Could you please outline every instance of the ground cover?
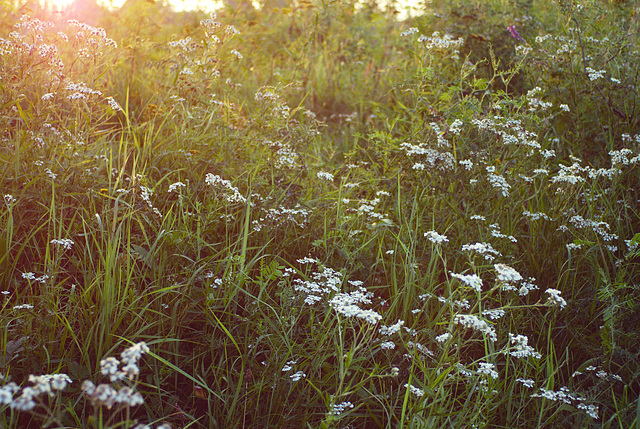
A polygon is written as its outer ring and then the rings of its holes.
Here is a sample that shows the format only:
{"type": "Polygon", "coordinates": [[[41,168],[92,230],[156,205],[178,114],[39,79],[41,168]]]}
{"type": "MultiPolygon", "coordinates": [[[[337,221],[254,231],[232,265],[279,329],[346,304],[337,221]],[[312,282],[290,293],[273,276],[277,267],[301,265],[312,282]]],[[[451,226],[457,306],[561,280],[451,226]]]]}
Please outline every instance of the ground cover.
{"type": "Polygon", "coordinates": [[[53,13],[31,2],[0,6],[0,289],[2,293],[0,349],[0,425],[8,427],[210,427],[417,428],[582,427],[631,428],[640,427],[640,217],[640,117],[638,113],[639,9],[633,2],[488,0],[472,2],[431,2],[420,15],[404,20],[372,3],[299,1],[287,8],[223,9],[214,17],[200,12],[174,13],[160,3],[130,2],[118,11],[99,10],[53,13]]]}

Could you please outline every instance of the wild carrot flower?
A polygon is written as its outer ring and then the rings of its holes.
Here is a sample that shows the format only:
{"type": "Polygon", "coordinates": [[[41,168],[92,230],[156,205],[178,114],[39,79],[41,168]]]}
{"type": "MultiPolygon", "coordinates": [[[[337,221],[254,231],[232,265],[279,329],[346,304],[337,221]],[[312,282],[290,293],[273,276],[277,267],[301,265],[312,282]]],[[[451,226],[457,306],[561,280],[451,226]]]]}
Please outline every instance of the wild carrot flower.
{"type": "Polygon", "coordinates": [[[447,237],[438,233],[434,231],[429,231],[425,233],[424,232],[424,237],[428,238],[428,240],[435,244],[437,244],[444,243],[449,241],[447,237]]]}
{"type": "Polygon", "coordinates": [[[115,111],[122,111],[122,109],[119,104],[115,101],[113,97],[107,97],[106,100],[110,107],[115,111]]]}
{"type": "Polygon", "coordinates": [[[519,282],[523,279],[521,275],[514,269],[504,264],[495,264],[494,267],[497,274],[497,280],[502,282],[511,283],[519,282]]]}
{"type": "Polygon", "coordinates": [[[418,28],[414,27],[412,27],[407,30],[401,33],[401,37],[403,37],[418,33],[419,32],[418,28]]]}
{"type": "Polygon", "coordinates": [[[175,191],[182,187],[186,187],[186,185],[182,182],[178,181],[170,185],[168,191],[170,193],[175,191]]]}
{"type": "Polygon", "coordinates": [[[555,306],[559,306],[561,310],[562,309],[567,305],[566,301],[560,296],[561,291],[554,289],[550,288],[545,291],[549,296],[547,302],[548,305],[555,306]]]}
{"type": "Polygon", "coordinates": [[[480,292],[482,287],[482,279],[478,276],[476,274],[466,275],[450,272],[451,276],[461,281],[465,284],[470,287],[477,292],[480,292]]]}
{"type": "Polygon", "coordinates": [[[295,382],[300,380],[301,379],[306,377],[306,375],[305,373],[301,371],[297,371],[297,372],[293,374],[290,376],[291,380],[295,382]]]}
{"type": "Polygon", "coordinates": [[[485,310],[481,313],[485,317],[487,317],[492,320],[496,320],[504,316],[506,312],[502,309],[491,309],[489,310],[485,310]]]}
{"type": "Polygon", "coordinates": [[[290,371],[297,362],[296,360],[289,360],[282,369],[282,372],[286,372],[290,371]]]}
{"type": "Polygon", "coordinates": [[[422,397],[424,394],[424,390],[416,387],[412,385],[406,384],[403,386],[408,389],[410,393],[411,393],[418,397],[422,397]]]}
{"type": "Polygon", "coordinates": [[[346,401],[339,404],[337,404],[331,405],[331,410],[330,408],[329,414],[332,415],[337,416],[343,413],[346,409],[350,408],[354,408],[354,406],[350,401],[346,401]]]}
{"type": "Polygon", "coordinates": [[[0,388],[0,404],[9,405],[13,400],[13,395],[21,389],[15,382],[10,382],[0,388]]]}
{"type": "Polygon", "coordinates": [[[495,365],[492,363],[480,362],[479,365],[478,373],[488,375],[494,379],[497,379],[499,376],[498,372],[495,369],[495,365]]]}
{"type": "Polygon", "coordinates": [[[67,239],[54,239],[50,241],[50,244],[55,244],[61,246],[66,250],[70,250],[74,244],[73,240],[67,239]]]}
{"type": "Polygon", "coordinates": [[[495,329],[490,326],[487,322],[481,319],[474,315],[457,314],[454,318],[453,324],[460,324],[466,328],[473,329],[479,331],[493,341],[497,341],[497,335],[495,329]]]}
{"type": "Polygon", "coordinates": [[[402,326],[406,323],[404,320],[399,319],[396,323],[390,326],[382,325],[381,325],[379,329],[379,333],[384,336],[390,336],[400,331],[402,326]]]}
{"type": "Polygon", "coordinates": [[[395,349],[396,345],[393,341],[387,341],[382,343],[381,342],[380,347],[382,349],[395,349]]]}
{"type": "Polygon", "coordinates": [[[357,304],[361,302],[360,294],[354,294],[353,292],[348,294],[340,293],[336,294],[329,302],[330,306],[338,313],[346,317],[357,317],[371,324],[376,324],[383,318],[380,314],[373,310],[360,308],[357,304]]]}
{"type": "Polygon", "coordinates": [[[445,333],[435,337],[436,342],[442,343],[447,341],[451,336],[451,334],[449,333],[445,333]]]}
{"type": "Polygon", "coordinates": [[[541,356],[540,353],[536,352],[532,347],[528,345],[528,337],[523,335],[514,335],[511,333],[509,333],[510,345],[509,349],[508,354],[517,358],[525,358],[530,356],[540,360],[541,356]]]}
{"type": "Polygon", "coordinates": [[[29,304],[20,304],[22,305],[17,305],[13,307],[14,310],[29,309],[33,309],[34,307],[33,305],[29,304]]]}
{"type": "Polygon", "coordinates": [[[318,172],[317,175],[318,178],[321,179],[329,181],[333,181],[334,180],[334,176],[332,174],[325,172],[318,172]]]}
{"type": "Polygon", "coordinates": [[[525,379],[517,378],[516,381],[524,385],[524,386],[528,388],[532,388],[533,387],[535,383],[534,380],[530,379],[525,379]]]}
{"type": "Polygon", "coordinates": [[[116,358],[112,357],[108,357],[100,361],[101,371],[102,375],[109,376],[111,382],[118,380],[122,378],[118,371],[120,363],[116,358]]]}
{"type": "Polygon", "coordinates": [[[496,256],[501,256],[500,252],[496,250],[488,243],[477,243],[473,244],[466,244],[462,246],[462,252],[474,252],[483,256],[486,260],[490,261],[494,260],[496,256]]]}
{"type": "Polygon", "coordinates": [[[597,71],[587,66],[586,70],[590,81],[593,81],[602,78],[606,72],[605,70],[599,70],[597,71]]]}

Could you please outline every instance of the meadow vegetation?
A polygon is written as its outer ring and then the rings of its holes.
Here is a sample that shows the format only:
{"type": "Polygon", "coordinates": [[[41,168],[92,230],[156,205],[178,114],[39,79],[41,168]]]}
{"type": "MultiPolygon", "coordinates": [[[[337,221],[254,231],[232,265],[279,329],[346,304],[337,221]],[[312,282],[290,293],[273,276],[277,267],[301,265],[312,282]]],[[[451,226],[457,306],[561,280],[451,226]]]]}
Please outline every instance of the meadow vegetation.
{"type": "Polygon", "coordinates": [[[189,428],[640,428],[640,36],[640,10],[635,2],[594,0],[432,1],[416,16],[403,20],[374,2],[297,0],[287,8],[221,9],[215,17],[201,12],[174,13],[160,2],[130,1],[117,11],[57,12],[17,0],[0,7],[0,427],[189,428]]]}

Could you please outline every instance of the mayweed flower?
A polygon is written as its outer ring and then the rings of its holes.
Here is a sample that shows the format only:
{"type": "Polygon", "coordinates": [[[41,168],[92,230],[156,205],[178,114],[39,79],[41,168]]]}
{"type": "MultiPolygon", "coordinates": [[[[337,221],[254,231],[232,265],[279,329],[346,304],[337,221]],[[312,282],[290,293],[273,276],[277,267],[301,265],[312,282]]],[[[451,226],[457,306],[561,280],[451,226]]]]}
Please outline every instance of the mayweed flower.
{"type": "Polygon", "coordinates": [[[461,281],[465,284],[473,289],[477,292],[480,292],[482,287],[482,279],[475,274],[470,275],[466,275],[450,272],[451,276],[461,281]]]}
{"type": "Polygon", "coordinates": [[[235,55],[238,59],[242,59],[243,57],[241,53],[234,49],[230,51],[231,53],[231,54],[235,55]]]}
{"type": "Polygon", "coordinates": [[[545,291],[549,296],[547,302],[548,305],[555,306],[559,306],[561,310],[562,309],[567,305],[566,301],[560,296],[561,291],[554,289],[550,288],[545,291]]]}

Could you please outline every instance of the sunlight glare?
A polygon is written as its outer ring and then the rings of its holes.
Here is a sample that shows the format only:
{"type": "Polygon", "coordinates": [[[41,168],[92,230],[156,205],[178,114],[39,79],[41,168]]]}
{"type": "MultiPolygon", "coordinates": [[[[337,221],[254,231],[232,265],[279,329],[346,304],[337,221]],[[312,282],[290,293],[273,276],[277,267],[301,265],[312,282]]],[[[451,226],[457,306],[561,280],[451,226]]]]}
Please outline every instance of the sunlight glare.
{"type": "MultiPolygon", "coordinates": [[[[195,10],[201,10],[207,12],[213,12],[223,6],[223,0],[166,0],[172,9],[177,12],[195,10]]],[[[414,12],[421,9],[421,4],[429,3],[429,1],[421,0],[399,0],[395,2],[400,14],[399,18],[403,19],[414,12]]],[[[75,2],[83,3],[86,0],[42,0],[42,3],[46,4],[57,10],[62,10],[75,2]]],[[[97,0],[98,4],[112,10],[120,8],[128,0],[97,0]]],[[[388,0],[382,0],[378,2],[384,9],[390,1],[388,0]]],[[[259,1],[251,1],[258,10],[259,8],[259,1]]],[[[94,0],[88,0],[90,3],[94,0]]]]}

